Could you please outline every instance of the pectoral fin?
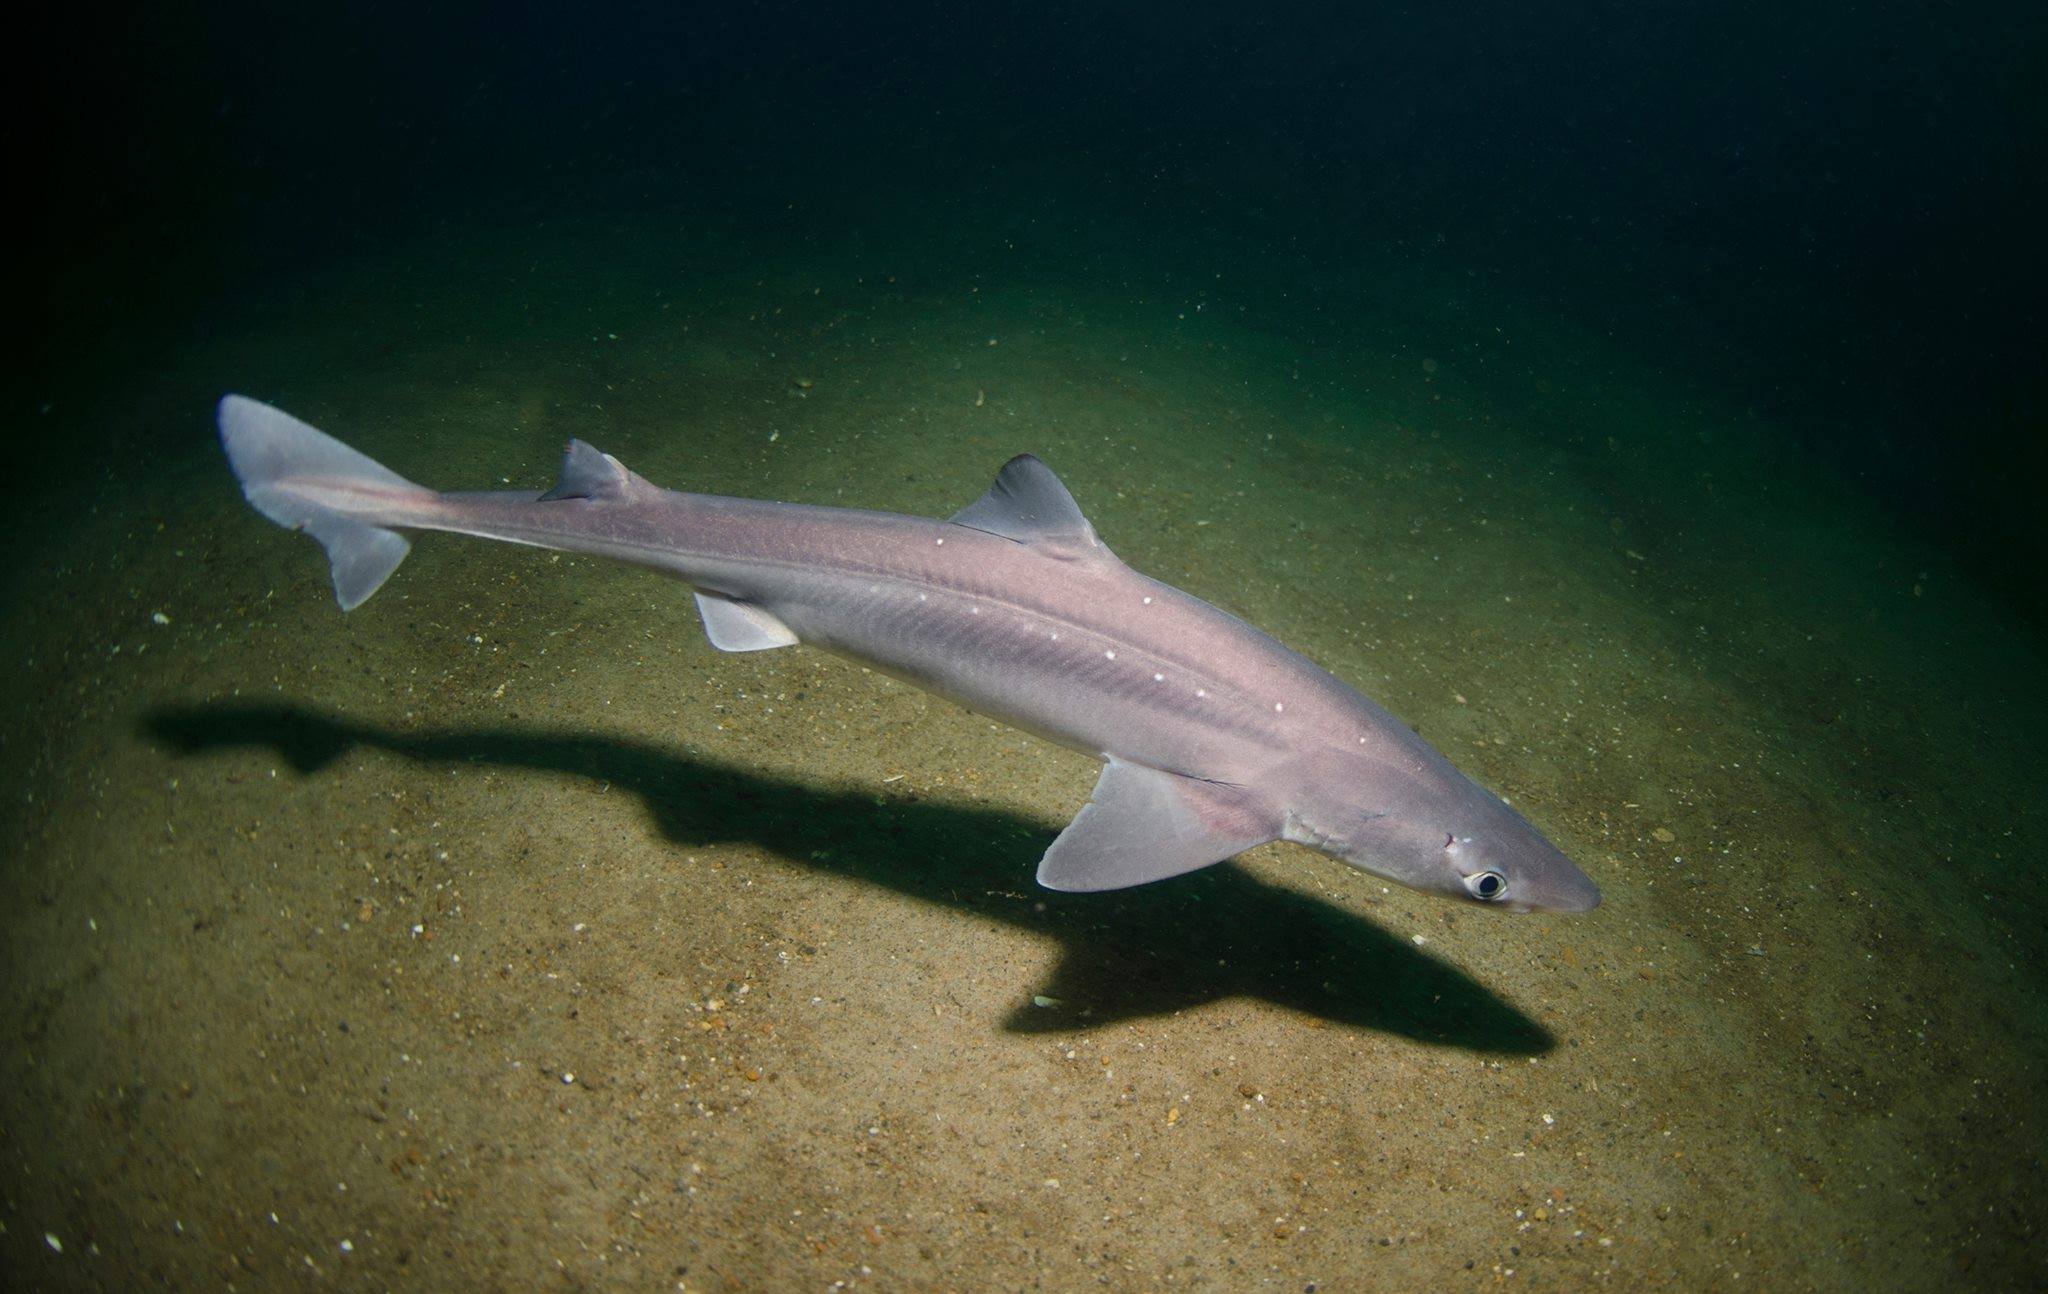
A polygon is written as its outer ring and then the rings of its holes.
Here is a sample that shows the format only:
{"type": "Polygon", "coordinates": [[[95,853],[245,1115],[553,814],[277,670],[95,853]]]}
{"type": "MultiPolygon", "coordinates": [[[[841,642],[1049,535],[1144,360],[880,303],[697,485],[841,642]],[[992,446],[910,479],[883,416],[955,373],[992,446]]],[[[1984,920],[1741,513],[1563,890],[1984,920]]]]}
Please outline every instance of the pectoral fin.
{"type": "Polygon", "coordinates": [[[1110,757],[1089,802],[1051,846],[1041,862],[1036,879],[1048,889],[1077,892],[1118,889],[1178,875],[1216,863],[1277,837],[1278,831],[1236,788],[1165,772],[1110,757]]]}

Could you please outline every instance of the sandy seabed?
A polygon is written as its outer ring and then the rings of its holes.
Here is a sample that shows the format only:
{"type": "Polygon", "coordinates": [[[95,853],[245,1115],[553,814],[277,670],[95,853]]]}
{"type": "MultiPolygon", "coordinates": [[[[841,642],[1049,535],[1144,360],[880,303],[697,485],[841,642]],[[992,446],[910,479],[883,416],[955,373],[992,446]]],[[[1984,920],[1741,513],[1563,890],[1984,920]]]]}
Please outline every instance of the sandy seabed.
{"type": "Polygon", "coordinates": [[[1933,552],[1774,442],[1769,426],[1547,319],[1469,304],[1446,314],[1423,276],[1309,342],[1277,333],[1229,276],[1117,277],[818,249],[763,274],[706,240],[629,225],[501,232],[313,272],[224,305],[145,376],[34,415],[83,465],[29,499],[5,616],[7,819],[0,1263],[35,1288],[1313,1289],[2016,1289],[2043,1285],[2040,897],[2012,879],[2036,867],[2042,663],[2036,646],[1933,552]],[[1378,699],[1541,825],[1604,889],[1591,916],[1512,918],[1414,895],[1290,845],[1128,893],[1056,896],[1033,885],[1036,857],[1089,794],[1094,764],[809,648],[725,657],[704,643],[685,590],[642,571],[431,536],[373,601],[344,618],[317,550],[245,508],[211,439],[210,400],[232,388],[279,404],[429,485],[544,487],[564,437],[586,437],[656,482],[695,490],[943,515],[972,500],[1013,452],[1045,457],[1126,562],[1248,617],[1378,699]]]}

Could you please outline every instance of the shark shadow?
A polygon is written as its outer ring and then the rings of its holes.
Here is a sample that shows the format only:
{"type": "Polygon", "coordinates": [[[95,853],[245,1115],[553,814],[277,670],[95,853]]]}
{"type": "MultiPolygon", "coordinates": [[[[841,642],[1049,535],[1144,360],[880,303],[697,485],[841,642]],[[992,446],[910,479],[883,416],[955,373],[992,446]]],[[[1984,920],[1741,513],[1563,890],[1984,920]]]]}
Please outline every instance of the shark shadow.
{"type": "Polygon", "coordinates": [[[1130,890],[1076,894],[1037,890],[1032,872],[1053,834],[1029,819],[983,808],[800,785],[643,743],[535,728],[497,727],[406,733],[283,705],[221,704],[156,710],[144,718],[144,731],[185,756],[238,747],[269,747],[301,773],[314,773],[360,745],[423,762],[480,763],[580,776],[640,795],[669,840],[689,845],[748,840],[790,861],[889,889],[914,899],[1021,927],[1060,943],[1062,959],[1038,995],[1060,1002],[1049,1010],[1022,1004],[1004,1023],[1013,1032],[1069,1030],[1173,1012],[1234,996],[1253,996],[1338,1024],[1484,1053],[1531,1055],[1549,1051],[1556,1041],[1544,1027],[1454,967],[1334,904],[1265,883],[1232,862],[1130,890]]]}

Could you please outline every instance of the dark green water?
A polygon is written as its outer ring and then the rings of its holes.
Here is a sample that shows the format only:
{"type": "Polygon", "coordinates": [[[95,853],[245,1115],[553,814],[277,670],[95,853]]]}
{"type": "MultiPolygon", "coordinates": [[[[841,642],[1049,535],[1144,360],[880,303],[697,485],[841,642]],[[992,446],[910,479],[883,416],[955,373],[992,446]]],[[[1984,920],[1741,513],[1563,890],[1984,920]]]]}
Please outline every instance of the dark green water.
{"type": "Polygon", "coordinates": [[[1685,12],[1086,10],[356,10],[295,19],[216,5],[70,31],[31,84],[35,324],[8,376],[16,474],[0,750],[9,768],[0,1247],[29,1286],[819,1289],[2034,1288],[2043,1281],[2042,669],[2040,377],[2041,20],[2029,11],[1685,12]],[[723,657],[704,644],[684,589],[600,563],[436,537],[358,612],[337,612],[317,550],[242,505],[208,422],[224,390],[269,399],[435,487],[545,486],[564,438],[585,437],[661,485],[944,516],[1026,449],[1053,465],[1122,559],[1251,619],[1377,698],[1544,828],[1604,889],[1592,915],[1511,919],[1442,904],[1284,844],[1180,880],[1100,897],[1036,891],[1032,867],[1092,786],[1093,764],[809,649],[723,657]]]}

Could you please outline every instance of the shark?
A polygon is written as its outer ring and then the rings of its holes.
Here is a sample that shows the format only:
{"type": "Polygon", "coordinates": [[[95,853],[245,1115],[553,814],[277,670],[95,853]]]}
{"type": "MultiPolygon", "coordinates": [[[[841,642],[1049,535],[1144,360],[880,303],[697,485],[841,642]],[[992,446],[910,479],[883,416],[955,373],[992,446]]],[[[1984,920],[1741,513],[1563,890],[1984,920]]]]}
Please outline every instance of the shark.
{"type": "Polygon", "coordinates": [[[570,440],[548,491],[443,492],[423,487],[281,409],[232,393],[217,405],[218,435],[247,501],[266,518],[323,544],[340,608],[354,610],[386,583],[421,532],[446,532],[617,560],[656,570],[688,585],[710,646],[731,653],[808,645],[869,665],[975,711],[1103,761],[1092,795],[1039,860],[1037,882],[1052,891],[1117,891],[1195,871],[1275,840],[1291,841],[1408,888],[1505,912],[1586,913],[1601,901],[1596,884],[1507,801],[1473,781],[1402,721],[1322,667],[1232,614],[1135,570],[1113,555],[1055,472],[1029,453],[1010,459],[982,497],[947,519],[692,493],[658,487],[582,440],[570,440]]]}

